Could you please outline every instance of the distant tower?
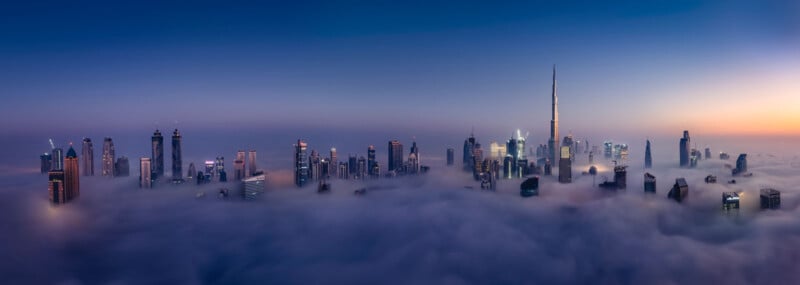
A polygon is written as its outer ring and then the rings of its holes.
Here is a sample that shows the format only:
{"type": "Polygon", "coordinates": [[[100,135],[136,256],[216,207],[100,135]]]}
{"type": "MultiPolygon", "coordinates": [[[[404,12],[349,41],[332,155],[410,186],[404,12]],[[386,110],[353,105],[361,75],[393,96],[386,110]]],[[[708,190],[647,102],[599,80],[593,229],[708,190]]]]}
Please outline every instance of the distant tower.
{"type": "Polygon", "coordinates": [[[66,203],[65,183],[64,170],[53,170],[48,172],[48,193],[49,199],[52,204],[61,204],[66,203]]]}
{"type": "Polygon", "coordinates": [[[224,157],[222,156],[217,156],[214,162],[214,175],[216,175],[218,179],[218,181],[221,177],[221,173],[225,172],[224,167],[224,157]]]}
{"type": "Polygon", "coordinates": [[[115,151],[114,144],[111,138],[105,137],[103,143],[102,164],[101,176],[106,176],[113,177],[114,173],[115,151]]]}
{"type": "Polygon", "coordinates": [[[338,158],[337,151],[335,147],[330,148],[330,163],[328,172],[331,177],[338,177],[337,172],[338,174],[338,158]]]}
{"type": "Polygon", "coordinates": [[[736,163],[736,168],[732,169],[732,175],[735,176],[740,175],[746,173],[748,169],[747,164],[747,154],[743,153],[738,156],[736,163]]]}
{"type": "Polygon", "coordinates": [[[299,139],[295,145],[295,158],[294,162],[295,166],[294,173],[295,184],[299,187],[303,187],[308,181],[308,172],[309,168],[307,154],[306,156],[307,144],[303,141],[299,139]]]}
{"type": "Polygon", "coordinates": [[[652,163],[651,148],[651,144],[649,140],[649,138],[646,143],[645,158],[645,169],[653,168],[652,167],[652,163]]]}
{"type": "Polygon", "coordinates": [[[689,191],[687,181],[683,178],[677,178],[675,183],[672,188],[668,194],[668,198],[676,201],[681,202],[688,198],[689,191]]]}
{"type": "Polygon", "coordinates": [[[550,128],[550,138],[548,141],[549,158],[551,162],[555,164],[558,163],[558,149],[560,145],[559,141],[558,120],[558,105],[557,88],[556,71],[556,67],[554,64],[553,69],[552,96],[551,94],[552,105],[550,128]]]}
{"type": "Polygon", "coordinates": [[[173,133],[172,140],[172,176],[173,180],[182,180],[182,157],[181,142],[182,138],[178,130],[176,128],[173,133]]]}
{"type": "Polygon", "coordinates": [[[139,183],[140,188],[152,188],[152,172],[151,159],[143,156],[140,160],[139,183]]]}
{"type": "Polygon", "coordinates": [[[388,142],[388,171],[401,171],[403,162],[403,147],[401,143],[397,140],[393,140],[388,142]]]}
{"type": "Polygon", "coordinates": [[[571,166],[571,151],[569,146],[562,146],[560,153],[560,161],[558,166],[559,168],[559,183],[572,183],[571,166]]]}
{"type": "Polygon", "coordinates": [[[408,172],[413,173],[419,173],[420,167],[420,159],[419,150],[417,146],[416,141],[413,141],[410,149],[409,158],[409,165],[411,169],[408,170],[408,172]]]}
{"type": "Polygon", "coordinates": [[[256,160],[256,156],[257,154],[255,150],[249,150],[248,155],[248,165],[247,176],[250,177],[255,176],[257,171],[256,160]]]}
{"type": "Polygon", "coordinates": [[[52,168],[52,157],[49,153],[45,153],[40,156],[40,170],[42,174],[48,173],[52,168]]]}
{"type": "Polygon", "coordinates": [[[446,154],[447,162],[447,166],[451,166],[454,165],[454,149],[452,148],[448,148],[446,154]]]}
{"type": "Polygon", "coordinates": [[[644,176],[644,191],[648,193],[655,193],[656,191],[656,177],[650,173],[645,173],[644,176]]]}
{"type": "Polygon", "coordinates": [[[473,156],[474,152],[474,148],[477,143],[473,133],[471,133],[469,138],[466,139],[464,143],[463,152],[462,166],[465,171],[473,171],[474,167],[473,163],[474,161],[473,156]]]}
{"type": "Polygon", "coordinates": [[[79,173],[79,164],[77,154],[71,145],[64,160],[64,184],[65,197],[67,202],[72,200],[80,196],[79,173]]]}
{"type": "Polygon", "coordinates": [[[83,171],[83,176],[94,176],[94,171],[93,164],[94,160],[93,151],[93,144],[90,138],[84,138],[82,144],[82,152],[81,159],[83,171]]]}
{"type": "Polygon", "coordinates": [[[61,148],[53,148],[52,151],[52,163],[51,165],[53,170],[63,170],[64,168],[64,158],[63,149],[61,148]]]}
{"type": "Polygon", "coordinates": [[[153,135],[151,139],[152,143],[152,152],[151,161],[152,165],[153,179],[158,179],[162,177],[164,173],[164,159],[163,154],[164,150],[163,143],[163,137],[159,130],[156,130],[153,135]]]}
{"type": "Polygon", "coordinates": [[[234,161],[234,181],[242,181],[245,177],[246,179],[245,166],[245,153],[243,150],[239,150],[236,154],[234,161]]]}
{"type": "Polygon", "coordinates": [[[128,177],[130,174],[130,167],[128,158],[125,156],[121,156],[116,160],[114,170],[114,176],[124,177],[128,177]]]}
{"type": "Polygon", "coordinates": [[[683,131],[683,137],[680,139],[679,148],[680,167],[690,167],[690,151],[691,153],[690,144],[690,139],[688,130],[683,131]]]}
{"type": "Polygon", "coordinates": [[[197,171],[194,163],[193,162],[189,164],[188,170],[186,178],[189,179],[194,179],[197,174],[197,171]]]}
{"type": "Polygon", "coordinates": [[[376,169],[377,164],[376,157],[375,147],[371,144],[368,148],[367,165],[368,169],[367,170],[369,174],[370,178],[377,178],[379,175],[379,169],[376,169]]]}

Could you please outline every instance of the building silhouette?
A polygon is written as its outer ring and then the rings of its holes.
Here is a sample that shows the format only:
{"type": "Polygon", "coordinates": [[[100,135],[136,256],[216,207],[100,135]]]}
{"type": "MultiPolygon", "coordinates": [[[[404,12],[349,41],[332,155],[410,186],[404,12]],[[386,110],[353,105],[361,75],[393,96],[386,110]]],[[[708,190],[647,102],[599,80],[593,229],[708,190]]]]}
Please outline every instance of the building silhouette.
{"type": "Polygon", "coordinates": [[[103,144],[103,151],[101,159],[102,163],[101,175],[103,176],[114,177],[115,150],[113,140],[109,137],[105,137],[103,144]]]}
{"type": "Polygon", "coordinates": [[[736,167],[732,170],[732,175],[735,176],[744,174],[748,171],[747,162],[747,154],[743,153],[738,156],[736,163],[736,167]]]}
{"type": "Polygon", "coordinates": [[[473,171],[474,167],[474,161],[473,156],[474,152],[474,148],[477,143],[473,133],[471,133],[469,137],[465,140],[463,149],[463,153],[462,166],[464,171],[473,171]]]}
{"type": "Polygon", "coordinates": [[[338,177],[338,158],[337,151],[335,147],[332,147],[330,150],[329,162],[329,167],[328,172],[330,176],[335,178],[338,177]]]}
{"type": "Polygon", "coordinates": [[[760,201],[761,209],[780,209],[780,191],[770,188],[760,189],[760,201]]]}
{"type": "Polygon", "coordinates": [[[256,162],[257,154],[255,150],[249,150],[248,155],[247,164],[248,162],[247,176],[249,177],[256,176],[257,172],[257,166],[256,162]]]}
{"type": "Polygon", "coordinates": [[[690,139],[688,130],[683,131],[683,136],[680,140],[679,145],[679,163],[680,167],[690,167],[690,156],[691,152],[690,143],[690,139]]]}
{"type": "Polygon", "coordinates": [[[448,148],[446,151],[446,165],[449,166],[453,166],[454,164],[454,149],[452,148],[448,148]]]}
{"type": "Polygon", "coordinates": [[[130,176],[130,168],[129,159],[125,156],[121,156],[116,160],[114,170],[114,176],[122,177],[126,177],[130,176]]]}
{"type": "Polygon", "coordinates": [[[308,164],[308,160],[306,152],[307,148],[307,144],[299,138],[295,146],[294,175],[295,185],[299,187],[303,187],[308,181],[308,172],[309,168],[308,164]]]}
{"type": "Polygon", "coordinates": [[[376,159],[376,155],[375,148],[372,144],[368,146],[367,159],[367,170],[370,178],[378,178],[380,175],[380,173],[376,159]]]}
{"type": "Polygon", "coordinates": [[[722,208],[725,210],[730,210],[739,209],[740,203],[740,198],[738,193],[734,192],[723,192],[722,195],[722,208]]]}
{"type": "Polygon", "coordinates": [[[151,162],[151,158],[145,157],[140,158],[139,184],[139,188],[152,188],[152,184],[153,178],[152,176],[153,172],[151,162]]]}
{"type": "Polygon", "coordinates": [[[52,170],[52,157],[53,156],[48,153],[43,153],[40,157],[40,172],[43,174],[47,173],[52,170]]]}
{"type": "Polygon", "coordinates": [[[711,159],[711,152],[710,148],[706,147],[705,150],[705,159],[711,159]]]}
{"type": "Polygon", "coordinates": [[[650,173],[645,173],[644,176],[644,191],[647,193],[655,193],[656,191],[656,177],[650,173]]]}
{"type": "Polygon", "coordinates": [[[65,183],[64,170],[53,170],[48,172],[48,191],[49,201],[53,204],[62,204],[66,203],[65,183]]]}
{"type": "Polygon", "coordinates": [[[182,168],[182,153],[181,142],[182,138],[181,135],[177,129],[175,129],[172,136],[172,177],[173,181],[181,181],[183,177],[182,168]]]}
{"type": "Polygon", "coordinates": [[[559,183],[572,183],[571,160],[571,147],[567,146],[562,146],[560,153],[560,161],[558,166],[559,168],[559,183]]]}
{"type": "Polygon", "coordinates": [[[538,176],[534,176],[525,180],[520,186],[520,195],[523,197],[539,196],[539,178],[538,176]]]}
{"type": "Polygon", "coordinates": [[[93,144],[90,138],[84,138],[82,142],[82,150],[81,161],[83,172],[83,176],[94,176],[94,159],[93,144]]]}
{"type": "Polygon", "coordinates": [[[649,169],[652,168],[652,164],[651,145],[649,138],[646,142],[645,159],[645,169],[649,169]]]}
{"type": "Polygon", "coordinates": [[[558,103],[557,88],[556,71],[556,67],[554,64],[553,68],[552,91],[551,97],[552,105],[551,115],[550,130],[550,138],[548,141],[549,158],[552,164],[558,163],[558,149],[560,145],[559,141],[558,118],[558,103]]]}
{"type": "Polygon", "coordinates": [[[244,200],[255,200],[265,192],[266,188],[266,174],[261,174],[259,175],[255,175],[250,177],[243,180],[244,187],[242,192],[244,200]]]}
{"type": "Polygon", "coordinates": [[[394,171],[395,172],[401,172],[403,164],[403,146],[400,142],[396,140],[388,141],[388,171],[390,172],[394,171]]]}
{"type": "Polygon", "coordinates": [[[164,155],[163,157],[164,150],[163,141],[163,137],[160,131],[156,129],[151,139],[152,145],[151,167],[152,165],[152,179],[155,180],[163,177],[164,173],[164,155]]]}
{"type": "Polygon", "coordinates": [[[233,164],[234,168],[234,181],[241,181],[246,177],[245,168],[245,153],[243,150],[239,150],[236,154],[233,164]]]}
{"type": "Polygon", "coordinates": [[[64,160],[64,184],[65,198],[67,202],[68,202],[80,196],[80,183],[79,164],[77,154],[73,147],[71,145],[64,160]]]}
{"type": "Polygon", "coordinates": [[[682,202],[688,198],[689,191],[687,181],[683,178],[677,178],[675,183],[668,194],[668,198],[672,199],[678,202],[682,202]]]}
{"type": "Polygon", "coordinates": [[[193,162],[189,164],[186,178],[190,180],[195,178],[196,174],[197,176],[197,171],[194,163],[193,162]]]}

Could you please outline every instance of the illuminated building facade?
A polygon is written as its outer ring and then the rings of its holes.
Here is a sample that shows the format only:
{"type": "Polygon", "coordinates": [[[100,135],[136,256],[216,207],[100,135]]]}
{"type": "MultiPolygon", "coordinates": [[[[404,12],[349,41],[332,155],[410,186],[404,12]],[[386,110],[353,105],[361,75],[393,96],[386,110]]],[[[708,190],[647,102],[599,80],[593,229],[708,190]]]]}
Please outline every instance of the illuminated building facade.
{"type": "Polygon", "coordinates": [[[82,142],[82,150],[81,161],[83,172],[83,176],[94,176],[94,159],[93,144],[90,138],[84,138],[82,142]]]}
{"type": "Polygon", "coordinates": [[[101,159],[102,163],[101,175],[103,176],[114,177],[115,150],[114,143],[111,137],[105,137],[103,144],[103,151],[101,159]]]}

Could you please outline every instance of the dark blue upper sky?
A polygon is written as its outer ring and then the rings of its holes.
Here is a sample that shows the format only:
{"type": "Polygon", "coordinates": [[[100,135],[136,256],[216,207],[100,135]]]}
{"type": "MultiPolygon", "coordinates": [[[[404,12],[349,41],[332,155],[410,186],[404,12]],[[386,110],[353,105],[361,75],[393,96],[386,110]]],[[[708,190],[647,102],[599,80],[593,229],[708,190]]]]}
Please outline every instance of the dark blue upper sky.
{"type": "Polygon", "coordinates": [[[679,117],[669,106],[713,105],[726,114],[742,109],[737,98],[758,97],[786,104],[786,97],[799,92],[796,80],[800,64],[800,5],[795,1],[539,1],[517,3],[408,1],[369,1],[183,2],[56,1],[52,3],[8,3],[0,12],[0,92],[4,99],[0,111],[5,118],[1,129],[16,132],[28,129],[121,129],[179,122],[188,127],[258,126],[264,128],[306,126],[419,129],[458,128],[498,129],[504,134],[518,127],[539,136],[547,136],[551,66],[558,63],[562,131],[640,131],[654,128],[666,131],[717,124],[703,110],[687,108],[679,117]],[[765,94],[759,94],[764,85],[779,86],[765,94]]]}

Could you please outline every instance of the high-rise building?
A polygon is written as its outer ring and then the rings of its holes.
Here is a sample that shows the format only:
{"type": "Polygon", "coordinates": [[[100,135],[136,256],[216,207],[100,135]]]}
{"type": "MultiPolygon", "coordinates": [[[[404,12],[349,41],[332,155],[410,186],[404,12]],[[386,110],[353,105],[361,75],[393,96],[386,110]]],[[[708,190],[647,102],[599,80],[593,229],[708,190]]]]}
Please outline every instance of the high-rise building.
{"type": "Polygon", "coordinates": [[[417,146],[416,141],[413,141],[410,150],[408,162],[410,168],[406,170],[406,172],[414,174],[418,174],[420,171],[420,157],[419,150],[417,146]]]}
{"type": "Polygon", "coordinates": [[[447,166],[451,166],[454,165],[454,149],[452,148],[448,148],[446,152],[446,160],[447,166]]]}
{"type": "Polygon", "coordinates": [[[645,169],[647,169],[652,168],[652,164],[651,145],[649,138],[646,143],[645,158],[645,169]]]}
{"type": "Polygon", "coordinates": [[[394,171],[395,172],[401,172],[403,164],[403,147],[401,143],[397,140],[393,140],[388,142],[388,171],[390,172],[394,171]]]}
{"type": "Polygon", "coordinates": [[[607,159],[609,159],[613,157],[613,142],[611,141],[604,141],[603,145],[604,149],[604,157],[607,159]]]}
{"type": "Polygon", "coordinates": [[[94,169],[93,165],[94,160],[93,151],[93,144],[90,138],[84,138],[82,142],[82,149],[81,162],[84,176],[94,176],[94,169]]]}
{"type": "Polygon", "coordinates": [[[569,146],[562,146],[560,151],[559,174],[559,183],[572,183],[571,166],[571,152],[569,146]]]}
{"type": "Polygon", "coordinates": [[[349,155],[348,158],[348,171],[350,178],[353,178],[358,179],[358,157],[355,155],[349,155]]]}
{"type": "Polygon", "coordinates": [[[109,137],[105,137],[103,143],[102,164],[101,175],[105,176],[114,177],[115,150],[113,140],[109,137]]]}
{"type": "Polygon", "coordinates": [[[535,176],[525,180],[520,186],[520,196],[525,197],[538,196],[539,192],[539,177],[535,176]]]}
{"type": "Polygon", "coordinates": [[[489,157],[494,159],[506,157],[505,156],[507,153],[507,145],[500,144],[493,140],[490,144],[489,150],[490,152],[489,157]]]}
{"type": "Polygon", "coordinates": [[[770,188],[765,188],[760,190],[760,201],[761,209],[780,209],[780,191],[770,188]]]}
{"type": "Polygon", "coordinates": [[[153,171],[152,178],[153,180],[160,179],[164,174],[164,159],[163,155],[164,151],[163,141],[163,137],[160,131],[156,130],[153,135],[151,139],[152,145],[152,154],[151,159],[152,173],[153,171]]]}
{"type": "Polygon", "coordinates": [[[368,148],[367,164],[369,176],[371,178],[378,178],[379,176],[379,169],[377,166],[375,147],[371,144],[368,148]]]}
{"type": "Polygon", "coordinates": [[[722,195],[722,208],[725,210],[732,210],[739,209],[740,203],[740,198],[738,193],[734,192],[723,192],[722,195]]]}
{"type": "Polygon", "coordinates": [[[204,163],[204,182],[209,182],[211,181],[213,177],[217,176],[217,173],[214,160],[206,160],[204,163]]]}
{"type": "Polygon", "coordinates": [[[350,178],[348,162],[340,162],[338,168],[338,178],[346,180],[350,178]]]}
{"type": "Polygon", "coordinates": [[[51,165],[53,170],[63,170],[64,168],[64,160],[63,149],[61,148],[53,148],[52,151],[52,163],[51,165]]]}
{"type": "Polygon", "coordinates": [[[672,199],[678,202],[681,202],[688,198],[689,191],[687,181],[683,178],[677,178],[674,185],[668,194],[668,198],[672,199]]]}
{"type": "Polygon", "coordinates": [[[680,140],[679,147],[679,151],[680,167],[690,167],[690,156],[691,152],[690,145],[690,139],[688,130],[683,131],[683,136],[680,140]]]}
{"type": "Polygon", "coordinates": [[[257,172],[257,168],[256,161],[257,154],[255,150],[249,150],[248,155],[248,159],[247,163],[248,163],[247,175],[248,177],[255,176],[257,172]]]}
{"type": "Polygon", "coordinates": [[[463,155],[462,166],[465,171],[473,171],[474,167],[474,161],[473,156],[474,152],[474,148],[477,143],[473,133],[471,133],[469,138],[465,139],[463,150],[463,155]]]}
{"type": "Polygon", "coordinates": [[[130,168],[129,159],[125,156],[121,156],[116,160],[114,170],[114,176],[122,177],[126,177],[130,176],[130,168]]]}
{"type": "Polygon", "coordinates": [[[48,173],[52,168],[52,156],[48,153],[43,153],[40,157],[40,170],[42,174],[48,173]]]}
{"type": "Polygon", "coordinates": [[[310,181],[313,180],[317,180],[321,179],[321,161],[318,153],[316,150],[312,150],[309,157],[309,163],[308,178],[310,181]]]}
{"type": "Polygon", "coordinates": [[[644,191],[647,193],[655,193],[656,191],[656,177],[650,173],[645,173],[644,176],[644,191]]]}
{"type": "Polygon", "coordinates": [[[706,147],[705,150],[705,159],[711,159],[711,151],[709,147],[706,147]]]}
{"type": "Polygon", "coordinates": [[[338,177],[338,158],[337,151],[335,147],[330,148],[330,163],[328,172],[330,176],[335,178],[338,177]]]}
{"type": "Polygon", "coordinates": [[[172,179],[176,181],[182,180],[182,155],[181,142],[182,138],[178,130],[175,129],[172,136],[172,179]]]}
{"type": "Polygon", "coordinates": [[[151,158],[146,157],[142,157],[140,160],[139,183],[139,188],[152,188],[152,182],[153,178],[152,176],[153,172],[151,162],[151,158]]]}
{"type": "Polygon", "coordinates": [[[299,138],[295,146],[295,158],[294,163],[295,167],[294,172],[294,176],[295,184],[299,187],[303,187],[308,181],[308,159],[306,153],[307,148],[307,144],[299,138]]]}
{"type": "Polygon", "coordinates": [[[225,172],[224,165],[224,157],[222,156],[218,156],[215,158],[214,165],[214,175],[219,179],[221,173],[224,172],[225,172]]]}
{"type": "Polygon", "coordinates": [[[197,174],[197,171],[194,163],[193,162],[189,164],[188,170],[186,178],[192,180],[190,179],[194,179],[197,174]]]}
{"type": "Polygon", "coordinates": [[[357,165],[357,178],[362,180],[367,178],[367,159],[362,156],[358,158],[357,165]]]}
{"type": "Polygon", "coordinates": [[[48,172],[48,193],[49,199],[52,204],[62,204],[66,203],[65,183],[64,170],[53,170],[48,172]]]}
{"type": "Polygon", "coordinates": [[[744,174],[748,171],[747,162],[747,154],[743,153],[738,156],[736,163],[736,167],[732,170],[732,175],[735,176],[739,175],[744,174]]]}
{"type": "Polygon", "coordinates": [[[550,132],[550,138],[548,141],[548,148],[550,152],[549,158],[552,163],[558,163],[558,149],[560,145],[559,141],[558,120],[558,105],[557,88],[556,71],[556,67],[554,64],[553,69],[552,96],[551,98],[552,102],[550,132]]]}
{"type": "Polygon", "coordinates": [[[64,160],[64,188],[66,200],[68,202],[80,196],[79,169],[79,164],[77,154],[73,147],[71,145],[64,160]]]}
{"type": "Polygon", "coordinates": [[[627,166],[621,165],[616,165],[614,168],[614,181],[606,181],[598,185],[601,188],[614,190],[617,189],[626,189],[627,181],[627,166]]]}
{"type": "Polygon", "coordinates": [[[238,152],[237,150],[236,156],[234,162],[234,181],[241,181],[246,177],[245,168],[245,153],[243,150],[239,150],[238,152]]]}
{"type": "Polygon", "coordinates": [[[264,173],[259,175],[255,175],[250,177],[243,180],[244,188],[242,192],[245,200],[255,200],[264,193],[266,189],[265,184],[266,186],[266,177],[264,173]]]}

